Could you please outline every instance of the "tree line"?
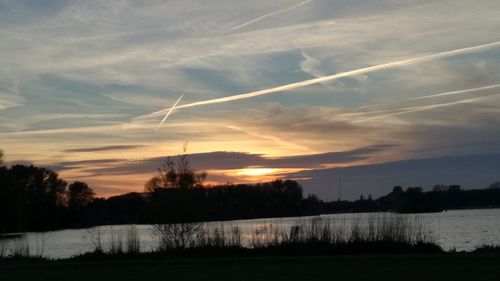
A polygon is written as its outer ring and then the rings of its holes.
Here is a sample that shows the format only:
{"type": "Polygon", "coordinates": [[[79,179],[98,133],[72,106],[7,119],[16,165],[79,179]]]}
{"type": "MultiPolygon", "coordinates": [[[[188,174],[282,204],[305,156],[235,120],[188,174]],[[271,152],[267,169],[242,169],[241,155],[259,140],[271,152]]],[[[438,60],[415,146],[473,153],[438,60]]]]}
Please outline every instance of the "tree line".
{"type": "Polygon", "coordinates": [[[79,219],[79,215],[89,203],[93,202],[95,195],[91,188],[86,183],[77,181],[70,184],[60,178],[58,174],[50,170],[30,165],[14,165],[10,167],[0,166],[0,232],[8,232],[30,230],[43,230],[61,228],[71,226],[79,219]]]}
{"type": "Polygon", "coordinates": [[[97,198],[92,190],[86,183],[77,181],[69,184],[53,171],[31,165],[14,165],[10,167],[3,166],[0,156],[0,232],[37,231],[55,229],[85,227],[108,224],[153,224],[200,221],[210,221],[311,215],[330,213],[392,211],[402,213],[439,211],[451,209],[490,207],[500,207],[500,183],[492,184],[490,188],[481,190],[463,190],[457,185],[446,186],[438,185],[431,191],[424,192],[421,187],[410,187],[405,190],[398,185],[388,194],[377,199],[372,199],[371,195],[352,201],[341,200],[325,202],[314,195],[304,196],[302,187],[294,180],[277,180],[269,183],[251,184],[227,184],[215,186],[203,185],[207,173],[192,169],[186,156],[182,156],[175,162],[168,159],[160,169],[158,175],[147,181],[145,185],[145,191],[141,193],[131,193],[107,198],[97,198]]]}
{"type": "Polygon", "coordinates": [[[424,191],[422,187],[409,187],[405,190],[400,186],[395,186],[391,192],[375,200],[369,196],[367,200],[361,195],[359,200],[351,201],[339,201],[325,202],[315,205],[319,207],[318,212],[323,213],[356,212],[370,212],[387,211],[401,213],[439,212],[448,210],[459,209],[490,208],[500,208],[500,182],[497,182],[484,189],[477,189],[463,190],[460,185],[435,185],[431,191],[424,191]]]}

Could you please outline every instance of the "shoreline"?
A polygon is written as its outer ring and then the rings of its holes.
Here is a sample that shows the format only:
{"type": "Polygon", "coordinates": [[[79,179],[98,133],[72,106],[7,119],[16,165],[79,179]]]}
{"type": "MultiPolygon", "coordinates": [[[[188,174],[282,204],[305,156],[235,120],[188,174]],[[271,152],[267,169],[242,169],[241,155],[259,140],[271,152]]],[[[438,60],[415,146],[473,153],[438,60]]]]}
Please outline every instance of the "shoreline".
{"type": "MultiPolygon", "coordinates": [[[[403,213],[385,210],[375,211],[368,211],[364,212],[360,211],[354,212],[339,212],[314,214],[310,214],[287,216],[256,217],[250,218],[220,220],[206,221],[197,221],[191,223],[199,223],[206,224],[224,222],[241,222],[257,220],[287,219],[292,218],[311,218],[329,215],[356,214],[363,214],[372,213],[377,214],[384,213],[394,215],[414,215],[434,213],[444,213],[452,211],[475,210],[487,210],[500,209],[500,206],[494,206],[492,207],[478,207],[449,209],[440,211],[428,212],[403,213]]],[[[13,232],[0,233],[0,240],[4,237],[4,239],[19,238],[23,236],[27,233],[42,233],[69,230],[77,230],[88,229],[98,227],[122,226],[131,225],[144,226],[151,225],[155,225],[155,223],[114,223],[112,224],[101,224],[77,227],[59,228],[39,230],[29,230],[13,232]],[[8,237],[10,235],[18,237],[8,237]]]]}

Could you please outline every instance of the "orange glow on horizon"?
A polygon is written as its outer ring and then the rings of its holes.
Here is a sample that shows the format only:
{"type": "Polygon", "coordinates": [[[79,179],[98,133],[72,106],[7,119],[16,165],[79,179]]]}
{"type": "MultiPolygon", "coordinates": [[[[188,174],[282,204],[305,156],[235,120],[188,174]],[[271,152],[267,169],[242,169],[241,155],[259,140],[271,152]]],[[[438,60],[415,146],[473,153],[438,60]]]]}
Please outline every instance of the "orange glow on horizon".
{"type": "Polygon", "coordinates": [[[279,169],[269,168],[247,168],[243,169],[240,169],[236,174],[236,175],[241,176],[262,176],[269,175],[274,173],[279,169]]]}

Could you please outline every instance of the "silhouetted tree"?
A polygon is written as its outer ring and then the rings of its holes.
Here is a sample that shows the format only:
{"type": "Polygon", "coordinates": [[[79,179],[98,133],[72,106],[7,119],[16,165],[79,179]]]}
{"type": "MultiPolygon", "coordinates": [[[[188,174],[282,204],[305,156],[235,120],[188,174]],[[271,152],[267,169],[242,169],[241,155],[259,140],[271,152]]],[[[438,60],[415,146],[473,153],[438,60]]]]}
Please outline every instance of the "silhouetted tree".
{"type": "Polygon", "coordinates": [[[154,191],[155,189],[162,188],[162,179],[158,176],[154,176],[145,183],[144,188],[144,192],[148,192],[150,193],[154,191]]]}
{"type": "Polygon", "coordinates": [[[85,183],[80,181],[76,181],[68,186],[68,207],[71,209],[77,210],[89,204],[94,199],[95,195],[94,191],[85,183]]]}
{"type": "Polygon", "coordinates": [[[394,186],[393,191],[392,189],[392,193],[396,196],[399,196],[404,193],[404,192],[401,186],[394,186]]]}
{"type": "Polygon", "coordinates": [[[500,181],[498,182],[492,183],[489,187],[489,189],[500,189],[500,181]]]}
{"type": "Polygon", "coordinates": [[[12,192],[23,202],[20,208],[22,208],[28,221],[26,223],[30,229],[44,229],[55,228],[63,222],[65,214],[64,214],[67,183],[63,179],[59,178],[58,174],[50,170],[33,166],[15,165],[9,169],[11,185],[16,189],[12,192]]]}
{"type": "Polygon", "coordinates": [[[448,189],[449,192],[452,193],[456,193],[461,191],[461,186],[459,185],[450,185],[448,189]]]}
{"type": "Polygon", "coordinates": [[[183,148],[183,154],[179,155],[175,164],[170,157],[168,157],[162,167],[158,169],[159,175],[152,178],[145,183],[145,190],[150,191],[150,192],[156,189],[165,188],[171,188],[190,189],[203,187],[203,183],[207,176],[206,171],[197,171],[192,168],[186,152],[187,146],[187,141],[183,148]]]}
{"type": "Polygon", "coordinates": [[[436,185],[435,185],[432,190],[434,191],[432,192],[443,192],[448,190],[448,186],[440,184],[436,185]]]}
{"type": "Polygon", "coordinates": [[[187,155],[183,154],[178,157],[177,163],[174,163],[169,157],[159,171],[162,185],[162,188],[172,188],[189,189],[202,187],[203,182],[206,178],[207,174],[203,171],[199,172],[191,168],[189,160],[187,155]]]}

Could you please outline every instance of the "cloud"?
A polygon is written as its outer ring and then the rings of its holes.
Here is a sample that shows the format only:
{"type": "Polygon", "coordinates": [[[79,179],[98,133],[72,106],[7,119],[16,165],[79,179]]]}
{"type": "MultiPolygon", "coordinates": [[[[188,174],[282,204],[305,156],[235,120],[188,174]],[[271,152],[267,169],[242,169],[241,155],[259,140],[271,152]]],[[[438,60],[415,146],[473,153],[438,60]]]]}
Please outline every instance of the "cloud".
{"type": "Polygon", "coordinates": [[[351,200],[359,198],[360,194],[370,194],[376,198],[390,192],[394,186],[399,185],[405,187],[420,186],[428,190],[437,184],[458,184],[465,188],[484,188],[499,180],[498,169],[500,169],[500,154],[479,155],[472,155],[449,157],[437,157],[422,159],[400,161],[371,165],[364,165],[342,168],[309,170],[291,174],[287,177],[308,178],[310,179],[301,181],[304,186],[306,192],[316,194],[323,198],[334,200],[338,198],[339,190],[338,181],[341,180],[342,198],[351,200]]]}
{"type": "Polygon", "coordinates": [[[25,98],[18,94],[16,94],[12,91],[8,89],[2,89],[1,86],[1,81],[0,84],[0,110],[2,110],[14,107],[22,106],[26,100],[25,99],[25,98]]]}
{"type": "MultiPolygon", "coordinates": [[[[189,154],[189,159],[192,165],[195,169],[208,170],[229,170],[253,167],[292,168],[303,169],[316,168],[328,165],[340,164],[369,159],[369,158],[378,153],[394,148],[394,145],[387,144],[364,147],[348,151],[331,152],[316,154],[279,157],[266,157],[260,154],[245,153],[239,152],[226,152],[222,151],[216,152],[201,153],[189,154]]],[[[133,161],[120,160],[112,159],[108,160],[64,162],[52,164],[52,167],[58,167],[63,170],[65,166],[78,167],[82,168],[86,172],[98,175],[111,175],[137,173],[150,173],[155,171],[166,161],[166,156],[133,161]],[[95,164],[104,165],[104,166],[96,169],[91,166],[95,164]]],[[[177,156],[173,156],[171,160],[176,161],[177,156]]]]}
{"type": "Polygon", "coordinates": [[[255,23],[263,20],[270,17],[283,13],[292,9],[294,9],[304,5],[312,1],[313,0],[307,0],[300,2],[290,6],[272,12],[258,17],[246,22],[233,27],[228,30],[228,32],[234,31],[242,28],[255,23]]]}
{"type": "MultiPolygon", "coordinates": [[[[248,93],[207,100],[177,106],[178,109],[229,102],[239,100],[246,99],[279,92],[283,92],[320,83],[328,82],[337,79],[383,70],[411,65],[442,58],[487,50],[491,48],[496,48],[500,46],[500,41],[497,41],[480,45],[441,52],[409,59],[401,60],[358,69],[320,77],[271,88],[248,93]]],[[[149,114],[153,116],[167,112],[171,112],[172,108],[162,110],[149,114]]]]}
{"type": "Polygon", "coordinates": [[[450,91],[442,93],[435,94],[414,98],[414,100],[426,99],[440,97],[455,95],[466,93],[471,93],[484,90],[495,89],[500,87],[500,84],[493,84],[495,85],[491,85],[475,88],[469,89],[465,89],[453,91],[450,91]]]}
{"type": "Polygon", "coordinates": [[[72,153],[79,152],[98,152],[102,151],[121,150],[129,150],[137,148],[143,147],[143,145],[116,145],[112,146],[104,146],[100,147],[84,148],[67,149],[63,151],[72,153]]]}
{"type": "MultiPolygon", "coordinates": [[[[444,107],[454,106],[462,104],[472,103],[480,101],[489,99],[496,96],[500,94],[495,95],[478,97],[474,98],[462,99],[449,102],[442,103],[438,103],[427,105],[417,106],[402,108],[395,109],[382,111],[381,115],[379,110],[373,116],[363,117],[353,120],[354,123],[371,121],[379,119],[412,113],[423,111],[427,111],[437,109],[444,107]]],[[[370,112],[366,113],[370,115],[370,112]]]]}
{"type": "MultiPolygon", "coordinates": [[[[208,153],[222,150],[242,153],[245,161],[235,161],[237,167],[253,164],[288,166],[281,158],[312,166],[331,158],[331,151],[347,151],[387,144],[398,146],[372,153],[370,157],[354,154],[339,166],[362,162],[382,162],[421,157],[500,151],[498,125],[499,101],[494,88],[468,92],[456,92],[498,84],[500,80],[500,48],[480,49],[438,58],[431,54],[498,41],[500,3],[495,0],[424,0],[338,1],[316,0],[302,4],[302,0],[250,1],[215,0],[157,1],[0,1],[0,65],[0,131],[1,145],[11,159],[25,159],[38,165],[66,162],[91,161],[95,158],[119,160],[100,163],[76,164],[64,170],[64,175],[85,176],[86,165],[101,169],[131,165],[161,155],[176,155],[183,140],[190,140],[190,153],[208,153]],[[185,95],[179,105],[227,98],[236,93],[252,93],[260,89],[288,90],[286,95],[264,95],[231,103],[219,103],[175,112],[175,122],[168,122],[157,132],[153,131],[162,118],[135,119],[173,104],[180,95],[185,95]],[[348,72],[352,75],[292,89],[280,87],[330,74],[336,75],[348,72]],[[377,119],[372,122],[354,123],[355,119],[373,114],[375,110],[394,112],[403,109],[414,111],[377,119]],[[126,145],[144,145],[136,148],[70,154],[66,150],[126,145]],[[429,60],[398,67],[382,68],[389,62],[401,62],[428,55],[429,60]],[[298,155],[314,155],[314,160],[293,158],[298,155]],[[436,93],[449,94],[416,100],[436,93]],[[457,101],[481,97],[486,98],[461,102],[457,101]],[[370,66],[382,67],[371,72],[370,66]],[[236,32],[226,32],[240,25],[236,32]]],[[[103,187],[108,184],[114,188],[142,189],[142,183],[150,174],[135,173],[131,167],[130,174],[88,179],[103,187]]],[[[156,170],[156,162],[152,161],[149,172],[156,170]]]]}

